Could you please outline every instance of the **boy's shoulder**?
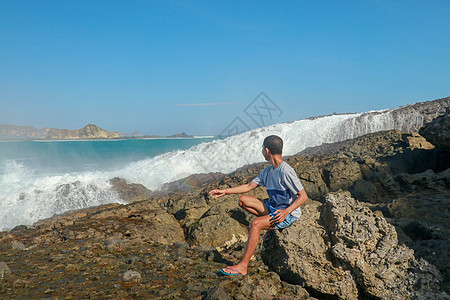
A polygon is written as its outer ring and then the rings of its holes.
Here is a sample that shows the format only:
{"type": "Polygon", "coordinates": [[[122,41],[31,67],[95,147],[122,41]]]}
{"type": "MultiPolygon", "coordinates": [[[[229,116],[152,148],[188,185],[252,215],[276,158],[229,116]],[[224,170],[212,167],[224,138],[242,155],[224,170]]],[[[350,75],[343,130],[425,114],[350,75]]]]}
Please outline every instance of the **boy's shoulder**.
{"type": "Polygon", "coordinates": [[[282,171],[295,171],[286,161],[282,161],[284,162],[280,165],[282,171]]]}

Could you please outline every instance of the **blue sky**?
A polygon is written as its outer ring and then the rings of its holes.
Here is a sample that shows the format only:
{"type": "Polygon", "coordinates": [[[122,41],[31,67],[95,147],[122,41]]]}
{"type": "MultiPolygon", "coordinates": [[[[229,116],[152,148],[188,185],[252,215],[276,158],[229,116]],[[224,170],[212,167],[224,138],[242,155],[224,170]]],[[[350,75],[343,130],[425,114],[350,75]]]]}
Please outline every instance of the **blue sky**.
{"type": "Polygon", "coordinates": [[[284,113],[272,122],[283,122],[336,112],[360,112],[396,107],[411,103],[450,96],[450,1],[162,1],[40,1],[0,0],[0,124],[32,125],[39,128],[46,127],[78,129],[90,122],[112,131],[168,135],[184,131],[190,134],[217,135],[236,117],[245,118],[244,108],[261,92],[265,92],[284,113]]]}

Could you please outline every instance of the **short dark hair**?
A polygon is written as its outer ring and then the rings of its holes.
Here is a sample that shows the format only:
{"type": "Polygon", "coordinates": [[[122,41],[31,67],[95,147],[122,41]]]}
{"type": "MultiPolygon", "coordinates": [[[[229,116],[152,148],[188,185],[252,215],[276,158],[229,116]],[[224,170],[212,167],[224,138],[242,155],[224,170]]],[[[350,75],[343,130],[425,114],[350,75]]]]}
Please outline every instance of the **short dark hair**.
{"type": "Polygon", "coordinates": [[[270,135],[264,139],[263,146],[266,148],[268,148],[271,154],[282,154],[283,142],[283,140],[278,136],[274,135],[270,135]]]}

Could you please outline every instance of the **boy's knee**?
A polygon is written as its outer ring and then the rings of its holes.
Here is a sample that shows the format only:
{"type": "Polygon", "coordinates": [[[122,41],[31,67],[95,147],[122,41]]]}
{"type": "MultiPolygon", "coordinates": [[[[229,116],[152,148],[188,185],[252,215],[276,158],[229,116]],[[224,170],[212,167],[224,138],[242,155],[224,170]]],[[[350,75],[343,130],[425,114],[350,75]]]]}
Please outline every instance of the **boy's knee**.
{"type": "Polygon", "coordinates": [[[264,225],[262,220],[259,218],[255,218],[251,223],[251,228],[260,230],[263,226],[264,225]]]}
{"type": "Polygon", "coordinates": [[[243,208],[245,205],[244,206],[245,196],[243,195],[242,194],[239,198],[238,202],[239,206],[243,208]]]}

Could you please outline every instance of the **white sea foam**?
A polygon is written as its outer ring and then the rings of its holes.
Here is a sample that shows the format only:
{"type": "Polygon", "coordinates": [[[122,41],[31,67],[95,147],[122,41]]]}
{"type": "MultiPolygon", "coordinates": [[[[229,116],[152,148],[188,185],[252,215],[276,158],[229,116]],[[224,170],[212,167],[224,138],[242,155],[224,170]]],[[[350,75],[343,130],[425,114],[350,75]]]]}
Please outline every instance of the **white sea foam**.
{"type": "Polygon", "coordinates": [[[110,189],[109,178],[121,177],[132,183],[140,183],[152,190],[160,189],[163,184],[197,173],[219,172],[227,173],[247,164],[263,161],[261,150],[262,141],[266,136],[274,134],[281,136],[284,141],[284,155],[291,155],[310,147],[352,138],[365,134],[382,130],[397,129],[405,131],[420,128],[424,120],[420,113],[398,114],[392,109],[363,114],[342,114],[295,121],[288,123],[277,124],[247,132],[221,140],[216,140],[194,146],[187,150],[169,152],[155,157],[131,163],[127,167],[113,171],[93,172],[86,172],[48,176],[36,175],[22,164],[13,161],[5,162],[0,169],[0,191],[0,231],[21,224],[29,225],[38,220],[69,210],[114,202],[121,202],[117,194],[110,189]]]}
{"type": "Polygon", "coordinates": [[[116,193],[111,190],[108,181],[107,174],[100,172],[88,172],[76,174],[64,174],[56,176],[36,176],[33,171],[26,168],[23,164],[12,161],[5,161],[2,166],[3,174],[0,175],[0,189],[2,193],[0,196],[0,230],[9,229],[21,224],[29,225],[38,220],[60,213],[70,210],[77,209],[114,202],[120,203],[123,202],[116,193]]]}

